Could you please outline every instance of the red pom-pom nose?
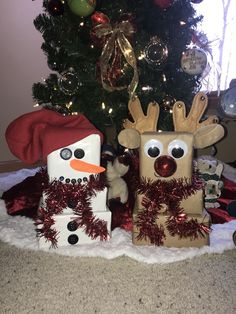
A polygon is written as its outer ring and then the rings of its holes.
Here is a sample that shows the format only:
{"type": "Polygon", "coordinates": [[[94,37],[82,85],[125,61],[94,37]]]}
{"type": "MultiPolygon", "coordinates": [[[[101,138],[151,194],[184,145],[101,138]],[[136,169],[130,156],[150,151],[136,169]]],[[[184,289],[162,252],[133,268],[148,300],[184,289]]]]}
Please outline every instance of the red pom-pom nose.
{"type": "Polygon", "coordinates": [[[175,172],[177,168],[177,166],[176,162],[172,157],[168,156],[159,156],[161,157],[157,158],[154,164],[154,168],[157,174],[161,176],[162,177],[168,177],[172,176],[175,172]]]}

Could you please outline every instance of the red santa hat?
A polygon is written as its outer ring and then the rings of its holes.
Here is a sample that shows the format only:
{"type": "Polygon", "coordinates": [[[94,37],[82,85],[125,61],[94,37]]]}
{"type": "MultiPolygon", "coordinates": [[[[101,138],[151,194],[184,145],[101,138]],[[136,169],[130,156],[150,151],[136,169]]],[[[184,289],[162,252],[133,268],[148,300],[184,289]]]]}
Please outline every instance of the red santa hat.
{"type": "Polygon", "coordinates": [[[84,115],[80,114],[76,115],[64,116],[54,111],[45,109],[39,110],[25,114],[16,119],[7,127],[5,135],[10,151],[18,158],[25,163],[32,164],[40,160],[46,160],[47,155],[56,150],[70,145],[92,134],[98,134],[101,138],[101,143],[103,140],[103,136],[84,115]]]}

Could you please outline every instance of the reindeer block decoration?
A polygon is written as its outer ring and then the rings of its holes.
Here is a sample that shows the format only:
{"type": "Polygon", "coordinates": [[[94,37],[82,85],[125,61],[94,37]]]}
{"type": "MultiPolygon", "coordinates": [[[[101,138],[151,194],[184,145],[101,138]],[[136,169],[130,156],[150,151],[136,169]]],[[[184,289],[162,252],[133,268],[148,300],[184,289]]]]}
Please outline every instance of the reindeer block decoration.
{"type": "Polygon", "coordinates": [[[194,148],[202,148],[212,145],[222,138],[225,130],[218,123],[217,117],[212,116],[204,121],[200,121],[207,106],[207,98],[205,94],[199,92],[194,98],[192,106],[187,117],[185,103],[178,101],[173,108],[174,132],[156,132],[160,106],[156,103],[150,103],[147,110],[147,115],[144,115],[140,102],[137,97],[130,100],[128,106],[134,122],[125,119],[124,128],[120,133],[118,139],[121,145],[130,149],[139,148],[140,169],[140,181],[133,216],[133,243],[137,245],[164,245],[170,247],[198,247],[209,244],[210,219],[203,207],[203,184],[192,168],[194,148]]]}

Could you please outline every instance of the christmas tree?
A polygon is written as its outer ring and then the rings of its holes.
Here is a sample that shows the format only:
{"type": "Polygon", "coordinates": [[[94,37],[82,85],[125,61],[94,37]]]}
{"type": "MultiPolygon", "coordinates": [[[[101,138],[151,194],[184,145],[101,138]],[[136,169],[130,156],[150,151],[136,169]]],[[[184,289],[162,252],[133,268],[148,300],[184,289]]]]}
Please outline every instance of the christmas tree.
{"type": "Polygon", "coordinates": [[[82,113],[99,129],[104,133],[107,126],[114,126],[117,132],[122,128],[123,119],[128,117],[127,103],[132,96],[138,95],[145,112],[149,102],[154,101],[158,102],[161,108],[158,130],[172,130],[172,124],[171,107],[176,100],[181,100],[190,105],[194,95],[201,87],[200,80],[203,68],[192,71],[183,67],[183,55],[189,48],[197,33],[196,28],[202,17],[197,16],[193,4],[203,1],[195,0],[71,0],[43,0],[44,12],[35,18],[34,23],[37,30],[42,33],[43,39],[42,49],[46,55],[49,68],[53,71],[45,81],[33,84],[33,97],[40,106],[66,114],[82,113]]]}

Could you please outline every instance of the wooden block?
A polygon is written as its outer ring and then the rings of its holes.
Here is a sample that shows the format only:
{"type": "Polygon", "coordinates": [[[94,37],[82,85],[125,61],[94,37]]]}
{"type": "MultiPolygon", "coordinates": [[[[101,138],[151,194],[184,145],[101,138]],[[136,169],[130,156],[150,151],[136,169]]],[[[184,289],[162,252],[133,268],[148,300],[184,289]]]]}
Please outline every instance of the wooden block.
{"type": "MultiPolygon", "coordinates": [[[[203,190],[197,190],[196,193],[188,197],[187,199],[183,199],[180,204],[180,205],[184,210],[185,213],[190,214],[195,214],[200,215],[202,214],[204,209],[203,198],[203,190]]],[[[136,207],[138,210],[142,210],[143,208],[142,202],[143,198],[143,195],[139,194],[137,194],[136,199],[136,207]]],[[[169,209],[167,207],[164,203],[163,205],[163,209],[161,212],[163,213],[169,209]]]]}
{"type": "MultiPolygon", "coordinates": [[[[210,243],[210,238],[208,233],[205,237],[198,236],[200,237],[197,238],[192,240],[189,238],[183,238],[181,239],[177,236],[171,236],[168,231],[165,224],[166,223],[167,215],[165,214],[160,214],[157,219],[156,222],[160,227],[161,224],[164,228],[164,230],[166,237],[163,246],[168,247],[174,247],[178,248],[183,247],[200,247],[211,244],[210,243]]],[[[135,224],[137,213],[136,211],[133,215],[133,226],[132,241],[134,245],[138,245],[140,246],[147,245],[151,246],[150,245],[154,246],[154,244],[151,244],[150,240],[148,238],[146,239],[138,240],[137,237],[139,233],[139,229],[135,224]]],[[[193,219],[191,218],[196,219],[199,223],[203,223],[208,226],[212,225],[211,224],[210,219],[210,215],[206,212],[205,211],[202,215],[190,214],[188,216],[188,220],[193,219]]]]}

